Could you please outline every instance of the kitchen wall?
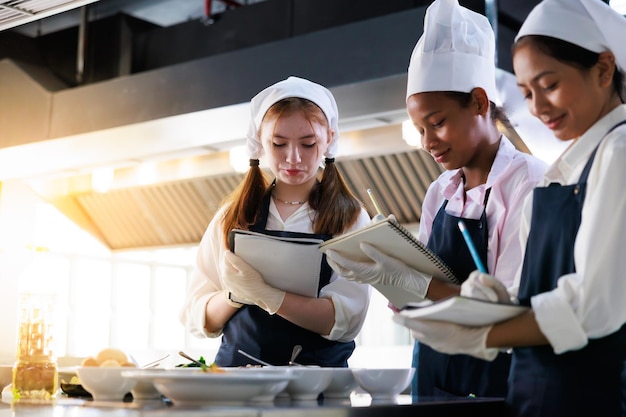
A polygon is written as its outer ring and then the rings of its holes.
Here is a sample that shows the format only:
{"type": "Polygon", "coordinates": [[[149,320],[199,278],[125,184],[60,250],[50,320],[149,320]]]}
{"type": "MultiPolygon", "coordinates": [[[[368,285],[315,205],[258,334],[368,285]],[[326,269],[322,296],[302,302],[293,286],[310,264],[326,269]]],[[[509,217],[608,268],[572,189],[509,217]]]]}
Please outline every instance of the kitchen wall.
{"type": "MultiPolygon", "coordinates": [[[[64,217],[52,206],[40,200],[22,182],[10,181],[3,184],[0,206],[0,302],[3,320],[0,321],[0,363],[12,363],[15,358],[17,311],[17,296],[25,284],[25,273],[41,254],[27,248],[35,246],[48,248],[45,273],[37,277],[39,288],[48,287],[53,289],[58,297],[56,331],[57,354],[65,364],[72,358],[92,355],[104,347],[115,346],[131,353],[138,363],[146,363],[165,354],[170,354],[162,365],[173,366],[183,361],[176,353],[180,350],[212,360],[219,345],[219,339],[197,339],[186,333],[178,320],[178,312],[183,300],[195,257],[195,246],[147,250],[125,251],[112,253],[91,236],[64,217]]],[[[373,291],[371,306],[364,328],[357,340],[358,347],[349,363],[355,367],[395,367],[410,366],[412,341],[407,330],[391,321],[391,312],[387,307],[387,301],[379,294],[373,291]]]]}

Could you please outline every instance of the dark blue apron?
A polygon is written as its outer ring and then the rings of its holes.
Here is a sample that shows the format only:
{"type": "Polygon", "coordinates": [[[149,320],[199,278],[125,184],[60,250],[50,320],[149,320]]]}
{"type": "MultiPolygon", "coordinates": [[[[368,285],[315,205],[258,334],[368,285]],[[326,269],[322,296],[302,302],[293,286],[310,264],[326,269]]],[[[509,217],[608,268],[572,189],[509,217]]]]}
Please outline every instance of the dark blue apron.
{"type": "MultiPolygon", "coordinates": [[[[626,326],[603,338],[590,340],[584,348],[556,355],[550,345],[514,349],[509,396],[507,402],[513,415],[520,416],[583,416],[600,415],[604,417],[624,415],[622,408],[623,385],[621,379],[626,353],[626,326]]],[[[555,183],[534,190],[531,225],[527,243],[518,297],[521,304],[530,306],[530,298],[535,295],[552,290],[557,287],[558,278],[566,274],[575,272],[574,246],[581,220],[581,215],[585,197],[587,178],[597,151],[596,147],[586,164],[577,184],[563,186],[555,183]]],[[[610,131],[625,122],[614,126],[610,131]]]]}
{"type": "MultiPolygon", "coordinates": [[[[511,355],[501,352],[494,361],[489,362],[466,355],[448,355],[436,351],[425,344],[417,342],[414,350],[417,354],[417,396],[455,397],[472,395],[484,397],[506,397],[507,383],[511,355]]],[[[442,205],[433,222],[433,227],[427,246],[441,257],[452,269],[463,282],[476,267],[470,252],[458,227],[458,222],[461,218],[446,213],[447,199],[442,205]]],[[[487,265],[488,231],[486,208],[479,219],[463,219],[484,265],[487,265]]],[[[490,191],[488,188],[485,197],[484,206],[486,207],[490,191]]],[[[414,367],[416,362],[414,356],[414,367]]]]}
{"type": "MultiPolygon", "coordinates": [[[[216,364],[220,366],[243,366],[250,364],[251,360],[237,352],[240,349],[273,365],[287,365],[289,361],[293,347],[298,343],[303,348],[298,357],[298,363],[306,365],[316,365],[330,367],[347,367],[347,361],[353,352],[355,345],[354,341],[344,343],[325,339],[318,334],[305,329],[290,322],[276,314],[272,315],[255,305],[243,305],[224,326],[221,344],[215,359],[216,364]]],[[[265,229],[268,217],[271,193],[268,193],[264,199],[258,221],[250,230],[285,237],[305,237],[327,240],[332,236],[282,231],[270,231],[265,229]]],[[[318,291],[330,282],[332,270],[323,256],[318,291]]]]}

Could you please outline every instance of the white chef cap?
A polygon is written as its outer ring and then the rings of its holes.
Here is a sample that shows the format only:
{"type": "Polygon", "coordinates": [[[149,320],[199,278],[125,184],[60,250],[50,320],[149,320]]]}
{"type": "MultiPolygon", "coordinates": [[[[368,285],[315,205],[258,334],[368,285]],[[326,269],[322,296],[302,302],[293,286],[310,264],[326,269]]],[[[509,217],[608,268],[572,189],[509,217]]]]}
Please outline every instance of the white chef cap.
{"type": "Polygon", "coordinates": [[[250,159],[259,159],[263,153],[263,149],[258,133],[265,114],[272,105],[283,99],[293,97],[304,98],[316,104],[323,111],[334,134],[325,154],[326,158],[334,158],[337,151],[339,134],[338,121],[338,108],[333,95],[328,89],[318,84],[302,78],[292,76],[261,91],[251,101],[251,120],[247,136],[247,149],[250,159]]]}
{"type": "Polygon", "coordinates": [[[427,9],[424,21],[424,32],[413,50],[408,70],[407,99],[413,94],[432,91],[451,91],[468,93],[477,86],[483,88],[491,101],[497,102],[498,95],[496,87],[495,66],[495,39],[493,31],[487,18],[459,5],[457,0],[436,0],[427,9]]]}
{"type": "Polygon", "coordinates": [[[536,6],[530,13],[516,36],[515,41],[525,35],[541,35],[560,39],[597,53],[609,50],[616,56],[616,64],[622,72],[626,71],[626,49],[623,44],[626,39],[626,19],[601,0],[544,0],[536,6]]]}

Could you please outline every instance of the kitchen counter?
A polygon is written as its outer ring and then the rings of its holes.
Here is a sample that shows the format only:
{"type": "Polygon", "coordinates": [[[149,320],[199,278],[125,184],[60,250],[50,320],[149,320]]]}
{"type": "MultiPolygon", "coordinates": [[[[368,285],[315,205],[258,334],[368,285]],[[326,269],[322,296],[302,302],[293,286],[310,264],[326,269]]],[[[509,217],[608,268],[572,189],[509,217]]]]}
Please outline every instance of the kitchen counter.
{"type": "Polygon", "coordinates": [[[0,403],[0,417],[152,417],[174,415],[184,417],[217,416],[232,417],[386,417],[421,416],[480,415],[484,417],[499,417],[503,415],[504,403],[503,399],[482,398],[423,398],[416,400],[407,395],[398,396],[394,401],[374,402],[365,394],[353,394],[350,399],[303,402],[296,402],[278,399],[274,403],[242,406],[216,406],[182,407],[160,400],[121,402],[97,402],[88,400],[69,398],[60,398],[53,402],[43,404],[24,401],[14,403],[4,400],[0,403]]]}

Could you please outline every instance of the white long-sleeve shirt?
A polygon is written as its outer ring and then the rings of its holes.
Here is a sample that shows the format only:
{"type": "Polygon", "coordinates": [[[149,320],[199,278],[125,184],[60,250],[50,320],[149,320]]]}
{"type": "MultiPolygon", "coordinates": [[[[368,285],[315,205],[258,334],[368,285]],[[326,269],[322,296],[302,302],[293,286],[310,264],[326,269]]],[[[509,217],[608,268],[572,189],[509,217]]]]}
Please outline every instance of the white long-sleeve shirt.
{"type": "MultiPolygon", "coordinates": [[[[222,332],[210,333],[205,330],[206,306],[210,298],[224,292],[220,280],[220,257],[226,250],[222,229],[225,207],[221,207],[210,223],[199,245],[196,263],[187,292],[187,297],[180,315],[180,320],[191,334],[197,337],[218,337],[222,332]]],[[[335,314],[335,323],[329,335],[321,336],[327,339],[345,342],[353,340],[362,328],[369,304],[371,290],[369,285],[365,285],[342,278],[333,272],[329,283],[321,289],[319,297],[330,298],[334,304],[335,314]]],[[[307,202],[283,222],[273,201],[271,200],[266,229],[295,232],[313,233],[312,226],[313,211],[307,202]]],[[[353,226],[346,232],[358,229],[370,223],[370,218],[365,209],[361,209],[361,213],[353,226]]]]}
{"type": "Polygon", "coordinates": [[[522,263],[523,249],[520,245],[519,229],[523,203],[526,197],[541,180],[547,166],[544,162],[534,157],[516,150],[510,141],[503,136],[486,183],[465,192],[461,169],[447,171],[441,174],[438,179],[429,186],[423,204],[418,239],[426,245],[431,234],[434,219],[445,199],[449,201],[445,211],[451,215],[472,219],[479,219],[483,212],[486,189],[491,188],[486,209],[486,215],[489,235],[488,239],[487,268],[490,274],[501,280],[505,286],[509,287],[513,284],[517,267],[522,263]]]}
{"type": "MultiPolygon", "coordinates": [[[[571,145],[547,170],[543,186],[556,181],[564,186],[577,183],[584,167],[594,149],[601,142],[588,178],[581,222],[575,242],[574,257],[576,272],[559,277],[557,289],[531,297],[531,304],[540,328],[557,354],[581,348],[587,344],[588,339],[600,338],[616,331],[626,322],[626,255],[626,151],[626,125],[620,126],[604,138],[609,129],[626,119],[626,105],[621,105],[601,119],[571,145]]],[[[524,248],[528,237],[532,207],[532,194],[525,203],[520,235],[524,248]]]]}

